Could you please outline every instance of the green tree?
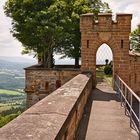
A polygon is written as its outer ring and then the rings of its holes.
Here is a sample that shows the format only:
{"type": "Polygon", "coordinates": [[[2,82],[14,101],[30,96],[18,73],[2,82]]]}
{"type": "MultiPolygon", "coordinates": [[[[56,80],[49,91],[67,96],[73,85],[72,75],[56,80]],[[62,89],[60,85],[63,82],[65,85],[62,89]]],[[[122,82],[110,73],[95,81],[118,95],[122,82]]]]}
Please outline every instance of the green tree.
{"type": "Polygon", "coordinates": [[[108,9],[108,5],[101,2],[101,0],[7,0],[5,7],[5,11],[6,15],[12,18],[12,31],[13,36],[19,40],[23,44],[24,48],[23,53],[28,53],[32,51],[36,53],[36,56],[40,56],[42,58],[44,66],[50,68],[53,66],[53,57],[54,47],[56,52],[63,53],[65,57],[70,57],[75,59],[75,66],[79,66],[80,48],[80,31],[79,29],[80,15],[84,13],[91,12],[95,13],[95,15],[101,11],[105,11],[108,9]]]}
{"type": "Polygon", "coordinates": [[[131,33],[131,38],[130,39],[132,46],[133,50],[137,51],[135,52],[140,52],[140,23],[135,30],[131,33]]]}
{"type": "Polygon", "coordinates": [[[81,42],[80,25],[80,15],[86,13],[94,13],[96,18],[97,16],[97,15],[100,11],[103,12],[109,12],[109,9],[111,12],[107,3],[102,3],[101,0],[61,0],[61,2],[60,4],[60,0],[59,0],[57,1],[56,2],[54,10],[56,11],[56,14],[58,10],[60,14],[61,13],[62,13],[60,23],[62,27],[62,32],[60,33],[56,44],[57,46],[55,49],[56,53],[58,53],[64,55],[60,58],[68,57],[76,59],[75,60],[75,67],[79,67],[79,59],[81,54],[80,50],[81,46],[81,42]],[[60,13],[61,9],[63,9],[62,12],[61,11],[60,13]]]}
{"type": "Polygon", "coordinates": [[[53,59],[53,48],[56,29],[57,28],[56,24],[56,20],[51,11],[51,7],[53,4],[55,0],[8,0],[6,3],[5,7],[5,11],[6,15],[12,18],[12,31],[13,36],[17,38],[23,45],[25,49],[24,49],[23,53],[28,53],[32,50],[37,54],[41,54],[45,66],[49,68],[52,67],[53,59]]]}

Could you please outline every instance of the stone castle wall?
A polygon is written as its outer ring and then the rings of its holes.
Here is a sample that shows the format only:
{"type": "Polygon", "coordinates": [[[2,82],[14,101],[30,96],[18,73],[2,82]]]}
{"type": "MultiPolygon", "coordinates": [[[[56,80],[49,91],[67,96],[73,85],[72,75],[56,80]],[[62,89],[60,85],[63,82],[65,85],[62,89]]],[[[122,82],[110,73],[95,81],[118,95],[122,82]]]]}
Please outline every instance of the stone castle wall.
{"type": "Polygon", "coordinates": [[[78,70],[72,69],[54,69],[50,69],[52,70],[42,68],[34,67],[30,67],[25,69],[25,75],[26,79],[25,84],[25,91],[27,94],[27,107],[29,107],[36,103],[40,100],[42,99],[61,86],[80,73],[81,73],[81,71],[77,69],[78,70]]]}
{"type": "Polygon", "coordinates": [[[140,55],[133,54],[133,56],[131,53],[130,58],[130,66],[128,71],[129,75],[129,85],[136,94],[140,96],[140,55]]]}

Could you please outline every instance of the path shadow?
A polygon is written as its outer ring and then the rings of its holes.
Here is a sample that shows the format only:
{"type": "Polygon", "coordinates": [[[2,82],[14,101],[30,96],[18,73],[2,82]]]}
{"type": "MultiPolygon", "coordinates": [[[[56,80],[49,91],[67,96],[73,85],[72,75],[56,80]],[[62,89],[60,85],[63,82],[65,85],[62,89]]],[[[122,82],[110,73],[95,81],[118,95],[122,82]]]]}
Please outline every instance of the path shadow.
{"type": "Polygon", "coordinates": [[[105,92],[96,88],[96,90],[95,88],[90,98],[92,98],[92,102],[93,100],[100,101],[109,101],[113,100],[119,102],[120,102],[119,98],[117,94],[112,92],[105,92]]]}
{"type": "Polygon", "coordinates": [[[120,102],[118,95],[114,93],[110,93],[104,92],[96,88],[96,90],[95,88],[88,99],[87,103],[85,107],[83,115],[78,127],[75,138],[75,140],[85,140],[88,126],[90,116],[91,112],[92,105],[94,101],[106,101],[108,102],[112,100],[119,102],[120,102]]]}

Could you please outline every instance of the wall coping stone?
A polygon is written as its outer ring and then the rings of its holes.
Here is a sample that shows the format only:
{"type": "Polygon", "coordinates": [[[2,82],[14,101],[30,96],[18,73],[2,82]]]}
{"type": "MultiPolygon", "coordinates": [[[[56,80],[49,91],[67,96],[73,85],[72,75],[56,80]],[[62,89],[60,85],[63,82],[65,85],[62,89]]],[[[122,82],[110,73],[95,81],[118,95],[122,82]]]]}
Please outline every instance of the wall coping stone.
{"type": "MultiPolygon", "coordinates": [[[[116,13],[116,16],[132,16],[132,14],[128,13],[116,13]]],[[[112,13],[99,13],[98,16],[112,16],[112,13]]],[[[82,14],[81,17],[84,16],[94,16],[94,14],[92,13],[85,13],[87,14],[82,14]]]]}
{"type": "Polygon", "coordinates": [[[91,74],[79,74],[64,85],[42,100],[40,101],[24,112],[19,116],[15,119],[0,129],[0,139],[3,140],[17,140],[15,139],[24,140],[40,140],[38,139],[47,140],[54,140],[59,132],[63,127],[64,123],[65,124],[68,117],[70,115],[78,101],[84,89],[88,83],[92,76],[91,74]]]}
{"type": "Polygon", "coordinates": [[[135,56],[140,57],[140,53],[131,51],[129,51],[129,55],[134,57],[135,56]]]}
{"type": "Polygon", "coordinates": [[[116,13],[117,16],[132,16],[132,14],[130,13],[116,13]]]}
{"type": "Polygon", "coordinates": [[[112,16],[112,13],[99,13],[98,16],[112,16]]]}
{"type": "Polygon", "coordinates": [[[50,68],[45,68],[39,64],[35,64],[37,65],[33,65],[23,69],[26,70],[44,70],[53,71],[51,70],[58,71],[80,71],[80,68],[74,68],[74,65],[57,65],[53,68],[48,69],[50,68]]]}

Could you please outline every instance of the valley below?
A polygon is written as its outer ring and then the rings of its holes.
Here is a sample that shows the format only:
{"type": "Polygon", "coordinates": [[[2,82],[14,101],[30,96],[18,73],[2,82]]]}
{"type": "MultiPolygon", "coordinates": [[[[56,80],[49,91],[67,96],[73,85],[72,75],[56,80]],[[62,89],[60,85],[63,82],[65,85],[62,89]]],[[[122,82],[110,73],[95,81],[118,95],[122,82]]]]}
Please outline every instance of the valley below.
{"type": "Polygon", "coordinates": [[[25,79],[24,68],[29,66],[32,65],[32,61],[30,64],[27,60],[27,62],[13,62],[5,60],[0,58],[0,127],[4,126],[6,124],[22,113],[26,108],[26,93],[24,92],[25,84],[25,79]]]}

